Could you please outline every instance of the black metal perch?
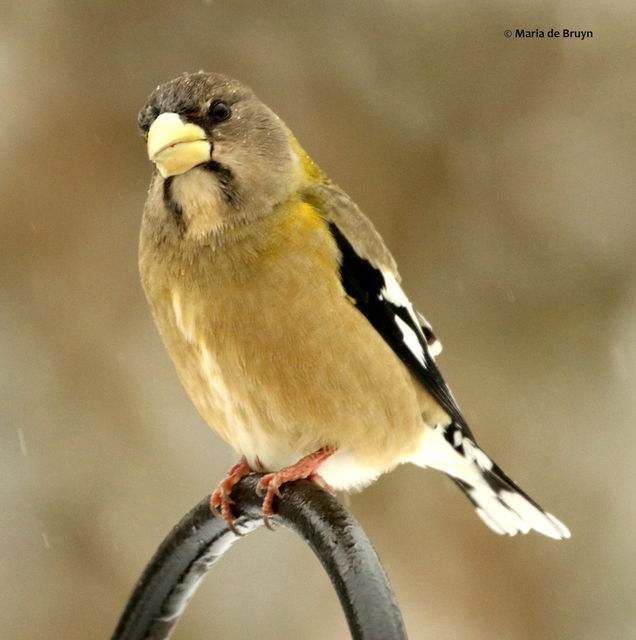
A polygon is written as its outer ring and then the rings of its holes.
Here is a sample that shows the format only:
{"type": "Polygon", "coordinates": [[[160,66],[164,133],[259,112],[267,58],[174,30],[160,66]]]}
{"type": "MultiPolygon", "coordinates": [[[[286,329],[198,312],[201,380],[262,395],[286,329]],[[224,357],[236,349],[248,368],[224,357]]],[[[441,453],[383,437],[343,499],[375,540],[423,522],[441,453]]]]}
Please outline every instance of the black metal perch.
{"type": "MultiPolygon", "coordinates": [[[[340,503],[328,493],[310,481],[301,480],[282,486],[282,499],[277,501],[277,514],[270,519],[273,523],[292,529],[304,539],[321,561],[337,592],[354,640],[406,640],[406,635],[400,611],[384,571],[363,529],[340,503]]],[[[111,640],[163,640],[167,639],[208,570],[238,538],[227,527],[224,521],[210,513],[209,498],[205,498],[187,514],[165,539],[146,568],[131,596],[111,640]]],[[[232,493],[238,518],[235,524],[240,533],[248,533],[263,525],[261,502],[255,491],[260,474],[251,474],[235,486],[232,493]]]]}

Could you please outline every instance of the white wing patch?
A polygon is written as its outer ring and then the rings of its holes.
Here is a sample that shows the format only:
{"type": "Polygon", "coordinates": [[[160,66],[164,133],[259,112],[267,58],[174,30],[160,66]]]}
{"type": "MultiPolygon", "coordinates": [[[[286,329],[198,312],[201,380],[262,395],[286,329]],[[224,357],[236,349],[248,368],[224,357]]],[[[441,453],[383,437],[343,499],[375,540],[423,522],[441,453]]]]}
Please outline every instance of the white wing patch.
{"type": "Polygon", "coordinates": [[[383,277],[385,284],[381,291],[381,296],[393,304],[407,308],[416,320],[412,310],[412,305],[392,272],[382,269],[380,270],[383,277]]]}
{"type": "MultiPolygon", "coordinates": [[[[380,298],[386,300],[392,304],[406,309],[414,324],[419,329],[419,336],[409,327],[410,332],[413,336],[415,341],[425,344],[429,355],[433,357],[437,356],[442,350],[441,342],[434,337],[431,326],[422,315],[416,312],[393,273],[385,269],[381,269],[381,273],[385,284],[380,293],[380,298]],[[433,338],[430,342],[428,338],[424,333],[423,327],[427,328],[433,338]]],[[[425,366],[425,359],[420,359],[416,350],[411,347],[407,339],[407,344],[411,350],[421,363],[425,366]]],[[[399,325],[404,334],[403,320],[399,325]]],[[[424,350],[420,345],[420,350],[424,350]]]]}
{"type": "MultiPolygon", "coordinates": [[[[382,269],[381,272],[385,284],[379,295],[380,299],[384,299],[396,306],[406,309],[409,315],[412,319],[415,327],[420,328],[419,321],[411,303],[398,282],[394,274],[390,271],[382,269]]],[[[426,367],[426,354],[424,350],[426,343],[426,338],[420,329],[419,336],[417,332],[396,314],[393,318],[403,334],[404,342],[423,367],[426,367]]]]}
{"type": "Polygon", "coordinates": [[[428,349],[430,355],[435,358],[437,356],[442,352],[443,347],[441,341],[435,336],[431,325],[422,314],[417,311],[415,312],[419,321],[419,324],[425,332],[426,338],[427,336],[428,349]],[[427,335],[426,334],[426,330],[430,333],[427,335]]]}
{"type": "Polygon", "coordinates": [[[401,331],[403,336],[404,342],[409,349],[418,360],[423,367],[427,367],[424,350],[421,342],[414,330],[398,316],[395,314],[394,319],[401,331]]]}

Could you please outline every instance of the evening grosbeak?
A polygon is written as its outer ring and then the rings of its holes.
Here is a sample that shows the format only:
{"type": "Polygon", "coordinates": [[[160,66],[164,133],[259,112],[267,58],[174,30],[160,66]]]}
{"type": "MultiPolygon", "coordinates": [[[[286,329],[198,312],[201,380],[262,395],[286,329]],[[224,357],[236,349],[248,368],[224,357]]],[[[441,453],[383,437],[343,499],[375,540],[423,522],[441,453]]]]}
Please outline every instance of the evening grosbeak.
{"type": "Polygon", "coordinates": [[[316,166],[285,125],[247,86],[222,74],[201,72],[184,74],[152,91],[138,118],[155,169],[143,214],[139,259],[142,283],[158,328],[186,391],[207,423],[243,456],[212,494],[211,504],[231,526],[234,516],[230,497],[232,486],[251,471],[266,471],[259,484],[265,517],[273,513],[273,498],[283,483],[306,477],[335,490],[362,488],[403,462],[444,471],[469,498],[482,520],[497,533],[512,535],[532,529],[556,539],[569,538],[569,529],[526,495],[478,446],[433,358],[442,350],[427,321],[417,313],[402,290],[396,264],[376,230],[351,199],[316,166]]]}

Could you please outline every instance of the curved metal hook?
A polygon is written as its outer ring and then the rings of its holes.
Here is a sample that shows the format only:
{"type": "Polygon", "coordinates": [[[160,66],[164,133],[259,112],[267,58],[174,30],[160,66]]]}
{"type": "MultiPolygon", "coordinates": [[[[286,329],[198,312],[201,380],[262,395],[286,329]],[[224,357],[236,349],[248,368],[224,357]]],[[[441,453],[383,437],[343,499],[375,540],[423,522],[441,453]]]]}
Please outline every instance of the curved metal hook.
{"type": "MultiPolygon", "coordinates": [[[[353,640],[407,640],[400,611],[384,571],[364,531],[347,510],[331,495],[310,481],[301,480],[283,485],[272,522],[292,529],[302,537],[318,557],[334,585],[347,619],[353,640]]],[[[166,640],[208,570],[239,538],[229,530],[225,522],[211,513],[209,506],[209,498],[205,498],[187,514],[165,539],[147,566],[128,602],[111,640],[166,640]]],[[[234,524],[240,533],[247,534],[263,525],[261,501],[254,491],[261,474],[250,474],[236,485],[232,492],[236,512],[241,514],[234,524]]]]}

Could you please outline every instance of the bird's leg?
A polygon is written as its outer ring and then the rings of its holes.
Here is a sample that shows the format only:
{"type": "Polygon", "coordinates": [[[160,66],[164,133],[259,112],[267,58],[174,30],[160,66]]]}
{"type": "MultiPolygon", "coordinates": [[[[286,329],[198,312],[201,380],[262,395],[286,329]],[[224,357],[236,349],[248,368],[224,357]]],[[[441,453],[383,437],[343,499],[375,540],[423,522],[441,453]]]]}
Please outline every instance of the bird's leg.
{"type": "Polygon", "coordinates": [[[318,467],[336,451],[333,447],[323,447],[302,458],[294,464],[272,473],[267,474],[260,479],[256,490],[259,495],[264,495],[262,507],[265,525],[271,529],[269,518],[274,514],[273,505],[274,496],[281,496],[279,489],[283,484],[300,479],[309,479],[333,494],[334,491],[317,472],[318,467]]]}
{"type": "Polygon", "coordinates": [[[232,532],[240,536],[233,524],[236,519],[236,517],[231,508],[233,502],[231,498],[231,492],[233,487],[244,477],[253,471],[244,455],[238,462],[229,469],[225,477],[219,484],[210,497],[210,507],[213,512],[221,516],[225,521],[232,532]]]}

